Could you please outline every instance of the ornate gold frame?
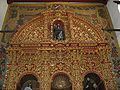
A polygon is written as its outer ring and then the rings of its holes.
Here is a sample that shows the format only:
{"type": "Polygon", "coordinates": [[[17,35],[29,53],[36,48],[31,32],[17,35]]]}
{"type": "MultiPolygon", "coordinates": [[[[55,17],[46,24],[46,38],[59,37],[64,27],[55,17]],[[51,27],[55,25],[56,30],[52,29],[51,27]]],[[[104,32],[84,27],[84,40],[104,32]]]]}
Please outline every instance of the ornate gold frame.
{"type": "Polygon", "coordinates": [[[100,27],[96,27],[89,22],[85,19],[78,16],[71,12],[64,9],[62,10],[50,10],[43,12],[41,16],[39,16],[28,22],[19,29],[15,34],[12,39],[11,39],[9,48],[7,49],[8,53],[9,60],[8,69],[5,81],[4,90],[15,90],[17,85],[19,82],[21,77],[29,73],[34,75],[37,77],[40,84],[40,90],[50,90],[53,75],[57,73],[62,72],[68,75],[70,78],[72,82],[72,90],[82,90],[83,88],[82,81],[83,83],[84,77],[88,72],[93,72],[100,76],[100,78],[104,81],[106,89],[107,90],[116,90],[116,85],[114,79],[114,75],[112,71],[112,65],[109,56],[111,52],[111,51],[110,47],[108,43],[105,39],[105,35],[103,31],[102,31],[100,27]],[[65,24],[65,26],[69,26],[69,30],[65,30],[65,33],[67,33],[67,39],[64,41],[56,42],[52,40],[48,37],[51,33],[51,32],[48,28],[48,27],[53,21],[57,19],[58,18],[62,19],[65,24]],[[86,39],[87,35],[90,35],[95,36],[86,39]],[[84,32],[83,35],[79,36],[74,36],[77,35],[81,33],[84,32]],[[55,15],[51,15],[54,11],[55,15]],[[66,25],[66,23],[71,23],[70,24],[66,25]],[[63,14],[66,13],[66,15],[63,14]],[[86,37],[83,36],[86,35],[86,37]]]}

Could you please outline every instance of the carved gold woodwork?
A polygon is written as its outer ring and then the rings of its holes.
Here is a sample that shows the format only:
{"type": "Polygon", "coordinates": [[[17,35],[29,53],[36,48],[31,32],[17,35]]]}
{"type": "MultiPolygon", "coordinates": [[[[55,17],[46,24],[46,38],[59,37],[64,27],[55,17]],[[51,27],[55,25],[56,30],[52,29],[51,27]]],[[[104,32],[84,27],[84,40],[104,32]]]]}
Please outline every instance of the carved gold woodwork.
{"type": "Polygon", "coordinates": [[[85,19],[80,17],[76,15],[70,11],[66,11],[63,7],[62,10],[49,10],[44,12],[39,16],[35,18],[28,22],[24,25],[18,30],[13,37],[10,42],[11,46],[9,46],[8,50],[8,54],[9,60],[8,69],[6,77],[4,86],[4,90],[16,90],[16,87],[22,77],[27,74],[32,74],[36,76],[39,82],[40,86],[40,90],[50,90],[53,76],[57,73],[62,73],[60,72],[67,74],[71,81],[72,85],[72,90],[82,90],[83,88],[82,82],[83,82],[85,75],[91,72],[98,74],[105,84],[106,90],[117,90],[116,85],[114,79],[114,75],[112,72],[112,67],[111,62],[109,57],[110,51],[110,47],[105,39],[105,35],[101,28],[95,26],[85,19]],[[64,23],[66,40],[62,41],[56,41],[52,40],[52,36],[53,22],[56,20],[60,20],[64,23]]]}

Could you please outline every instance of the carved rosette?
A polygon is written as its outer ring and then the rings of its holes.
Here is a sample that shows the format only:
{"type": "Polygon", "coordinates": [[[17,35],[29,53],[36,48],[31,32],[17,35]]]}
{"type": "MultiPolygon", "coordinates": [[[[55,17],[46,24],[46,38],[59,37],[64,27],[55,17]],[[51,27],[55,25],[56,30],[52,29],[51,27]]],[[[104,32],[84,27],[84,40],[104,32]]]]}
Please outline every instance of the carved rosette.
{"type": "Polygon", "coordinates": [[[62,10],[51,10],[43,12],[42,15],[39,16],[28,22],[24,25],[18,30],[13,37],[10,42],[11,46],[9,46],[8,51],[8,55],[10,62],[7,73],[4,88],[6,90],[16,90],[16,87],[22,77],[27,74],[32,74],[36,76],[37,77],[40,84],[40,90],[50,90],[51,86],[52,79],[56,73],[65,73],[70,78],[72,85],[72,90],[82,90],[83,88],[82,82],[83,82],[85,75],[91,72],[98,74],[105,84],[106,90],[116,90],[116,88],[114,80],[114,74],[112,73],[112,69],[111,62],[109,59],[110,50],[107,41],[105,40],[105,36],[103,32],[100,28],[96,28],[96,27],[86,20],[81,18],[81,17],[74,14],[69,11],[66,11],[63,7],[62,10]],[[66,40],[62,41],[56,41],[52,40],[52,35],[53,23],[55,20],[59,20],[63,21],[65,26],[65,30],[66,40]]]}

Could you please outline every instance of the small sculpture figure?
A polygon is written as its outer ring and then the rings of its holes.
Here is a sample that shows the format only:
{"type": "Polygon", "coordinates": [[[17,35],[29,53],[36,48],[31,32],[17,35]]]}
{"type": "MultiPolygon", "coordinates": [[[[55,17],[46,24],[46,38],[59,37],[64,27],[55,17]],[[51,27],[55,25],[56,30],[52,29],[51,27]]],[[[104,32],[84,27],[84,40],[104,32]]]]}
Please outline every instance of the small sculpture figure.
{"type": "Polygon", "coordinates": [[[64,31],[63,27],[59,24],[54,24],[53,31],[54,31],[53,36],[55,40],[64,40],[64,31]]]}
{"type": "Polygon", "coordinates": [[[31,85],[30,83],[28,86],[23,89],[25,90],[32,90],[31,85]]]}

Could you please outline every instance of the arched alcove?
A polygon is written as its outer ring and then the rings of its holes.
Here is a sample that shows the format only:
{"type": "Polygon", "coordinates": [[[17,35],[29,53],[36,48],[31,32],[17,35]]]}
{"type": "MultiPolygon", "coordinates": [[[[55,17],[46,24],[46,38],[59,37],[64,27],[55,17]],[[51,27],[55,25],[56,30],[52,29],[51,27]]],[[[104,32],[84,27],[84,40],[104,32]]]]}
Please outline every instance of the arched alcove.
{"type": "Polygon", "coordinates": [[[72,82],[71,84],[69,77],[65,74],[61,73],[56,75],[55,75],[53,79],[53,82],[51,84],[51,90],[72,90],[72,82]]]}
{"type": "Polygon", "coordinates": [[[34,75],[30,74],[23,76],[20,81],[17,85],[17,86],[16,90],[29,90],[26,88],[29,88],[31,90],[31,89],[34,90],[39,90],[39,84],[37,79],[34,75]]]}
{"type": "Polygon", "coordinates": [[[83,86],[83,90],[106,90],[104,84],[104,83],[97,74],[93,73],[89,73],[84,77],[83,86]]]}
{"type": "Polygon", "coordinates": [[[64,27],[64,23],[60,20],[55,20],[53,24],[53,39],[56,40],[65,40],[65,34],[64,27]]]}

